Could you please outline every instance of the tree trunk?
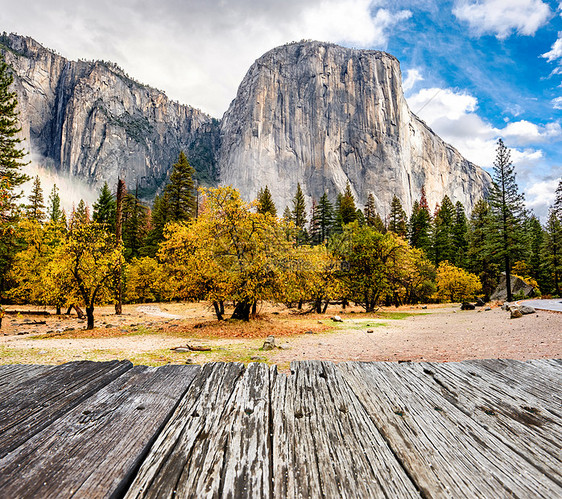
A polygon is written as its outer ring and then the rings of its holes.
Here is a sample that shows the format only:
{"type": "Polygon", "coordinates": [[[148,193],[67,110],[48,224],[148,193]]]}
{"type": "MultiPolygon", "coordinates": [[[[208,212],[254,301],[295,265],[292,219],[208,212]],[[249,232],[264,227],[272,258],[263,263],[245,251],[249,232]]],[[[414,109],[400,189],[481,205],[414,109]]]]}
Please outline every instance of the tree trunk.
{"type": "Polygon", "coordinates": [[[233,319],[237,319],[247,321],[249,321],[251,308],[251,304],[246,301],[238,302],[235,308],[231,317],[233,319]]]}
{"type": "MultiPolygon", "coordinates": [[[[125,192],[125,182],[119,178],[118,180],[116,204],[116,241],[117,245],[122,244],[122,205],[125,192]]],[[[122,315],[122,301],[123,289],[122,268],[121,261],[118,266],[117,287],[117,301],[115,304],[115,315],[122,315]]]]}
{"type": "Polygon", "coordinates": [[[220,312],[223,316],[225,312],[224,307],[224,301],[222,300],[219,301],[220,312]]]}
{"type": "Polygon", "coordinates": [[[90,330],[94,328],[94,307],[92,306],[90,307],[86,307],[87,325],[87,329],[90,330]]]}
{"type": "Polygon", "coordinates": [[[297,309],[300,310],[302,309],[303,300],[301,300],[303,299],[299,300],[297,309]]]}
{"type": "Polygon", "coordinates": [[[315,302],[315,309],[316,313],[322,313],[322,301],[321,299],[317,299],[315,302]]]}
{"type": "Polygon", "coordinates": [[[326,301],[323,308],[321,313],[324,314],[325,314],[329,305],[329,300],[326,300],[326,301]]]}
{"type": "Polygon", "coordinates": [[[61,315],[61,308],[62,307],[58,306],[56,308],[56,315],[61,315]]]}
{"type": "Polygon", "coordinates": [[[252,313],[251,311],[252,317],[255,317],[257,314],[257,301],[254,301],[252,305],[252,313]]]}
{"type": "Polygon", "coordinates": [[[224,319],[223,315],[224,311],[224,307],[219,304],[219,302],[215,301],[213,301],[213,305],[217,319],[220,321],[221,321],[224,319]]]}
{"type": "Polygon", "coordinates": [[[511,280],[510,267],[509,256],[505,257],[506,279],[507,301],[510,302],[514,299],[513,298],[511,288],[511,280]]]}
{"type": "Polygon", "coordinates": [[[342,309],[345,310],[348,304],[348,303],[347,299],[343,299],[342,302],[342,309]]]}

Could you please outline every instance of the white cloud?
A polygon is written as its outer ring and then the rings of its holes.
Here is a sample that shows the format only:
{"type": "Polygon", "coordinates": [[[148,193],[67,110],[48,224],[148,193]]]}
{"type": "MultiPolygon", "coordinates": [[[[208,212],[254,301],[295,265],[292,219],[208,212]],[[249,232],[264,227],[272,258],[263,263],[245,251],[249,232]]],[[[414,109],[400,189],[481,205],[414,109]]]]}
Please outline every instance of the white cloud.
{"type": "Polygon", "coordinates": [[[554,109],[562,109],[562,97],[559,97],[555,98],[551,101],[554,109]]]}
{"type": "Polygon", "coordinates": [[[558,122],[547,123],[546,125],[539,125],[523,120],[508,123],[504,128],[496,128],[484,120],[477,114],[478,102],[475,97],[465,92],[449,89],[429,88],[423,89],[407,98],[408,103],[413,112],[421,117],[442,138],[453,145],[468,159],[477,164],[488,167],[492,165],[495,154],[496,142],[499,137],[504,137],[505,143],[514,148],[511,156],[515,164],[542,159],[542,151],[525,146],[542,144],[562,137],[562,128],[558,122]]]}
{"type": "Polygon", "coordinates": [[[562,58],[562,32],[558,32],[558,38],[552,46],[550,51],[542,55],[541,57],[546,58],[548,62],[552,62],[562,58]]]}
{"type": "Polygon", "coordinates": [[[266,51],[293,40],[314,39],[359,47],[384,49],[393,30],[411,16],[410,11],[392,7],[390,0],[285,0],[239,0],[233,1],[215,0],[125,0],[118,2],[111,0],[42,0],[19,0],[0,8],[0,23],[5,29],[34,37],[41,43],[70,58],[101,59],[115,61],[138,80],[166,91],[170,97],[202,109],[219,118],[225,112],[249,66],[266,51]]]}
{"type": "Polygon", "coordinates": [[[406,72],[406,76],[404,79],[402,86],[404,92],[406,93],[410,91],[419,81],[423,81],[424,79],[421,73],[418,69],[408,69],[406,72]]]}
{"type": "Polygon", "coordinates": [[[526,195],[526,203],[529,208],[540,211],[543,218],[546,214],[546,208],[551,205],[552,205],[555,199],[555,191],[562,177],[557,178],[539,181],[529,186],[525,193],[526,195]]]}
{"type": "Polygon", "coordinates": [[[470,0],[457,0],[452,13],[459,19],[468,23],[472,31],[478,35],[493,34],[499,39],[505,39],[514,32],[521,35],[534,35],[537,30],[548,21],[551,15],[550,7],[541,0],[482,0],[477,2],[470,0]]]}

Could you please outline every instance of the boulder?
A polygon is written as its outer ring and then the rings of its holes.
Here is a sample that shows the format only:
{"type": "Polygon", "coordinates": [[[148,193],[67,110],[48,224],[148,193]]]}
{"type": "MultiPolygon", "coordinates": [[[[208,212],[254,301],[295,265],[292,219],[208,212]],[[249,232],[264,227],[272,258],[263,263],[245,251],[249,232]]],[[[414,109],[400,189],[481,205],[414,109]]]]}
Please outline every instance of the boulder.
{"type": "Polygon", "coordinates": [[[330,319],[334,322],[343,322],[343,321],[340,316],[337,315],[335,316],[330,319]]]}
{"type": "Polygon", "coordinates": [[[522,317],[523,314],[521,312],[518,308],[512,308],[511,311],[511,315],[510,317],[511,319],[518,318],[522,317]]]}
{"type": "MultiPolygon", "coordinates": [[[[512,275],[510,276],[511,282],[511,287],[512,295],[518,295],[522,294],[526,297],[533,297],[535,294],[535,288],[527,283],[519,277],[512,275]]],[[[491,301],[498,300],[505,300],[507,296],[506,278],[505,273],[502,273],[499,284],[494,291],[491,297],[491,301]]]]}
{"type": "Polygon", "coordinates": [[[536,311],[533,307],[524,305],[520,307],[519,306],[519,311],[520,311],[522,315],[527,315],[535,313],[536,311]]]}
{"type": "Polygon", "coordinates": [[[276,345],[275,344],[275,338],[273,335],[269,335],[271,336],[268,336],[264,343],[262,347],[262,350],[270,350],[275,349],[276,345]]]}
{"type": "Polygon", "coordinates": [[[475,309],[475,305],[471,303],[467,302],[463,302],[461,306],[461,310],[473,310],[475,309]]]}
{"type": "Polygon", "coordinates": [[[476,302],[476,306],[480,307],[485,306],[486,303],[485,302],[482,298],[477,298],[476,302]]]}

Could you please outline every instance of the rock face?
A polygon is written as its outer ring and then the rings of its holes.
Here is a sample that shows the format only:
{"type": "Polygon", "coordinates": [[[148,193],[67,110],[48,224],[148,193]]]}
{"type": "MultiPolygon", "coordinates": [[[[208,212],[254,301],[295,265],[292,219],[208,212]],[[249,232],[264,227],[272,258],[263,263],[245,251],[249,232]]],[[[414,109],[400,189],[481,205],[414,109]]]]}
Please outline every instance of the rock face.
{"type": "Polygon", "coordinates": [[[120,175],[131,189],[138,181],[141,195],[149,199],[165,182],[180,150],[184,150],[203,184],[230,184],[239,189],[246,200],[253,200],[262,186],[269,185],[279,212],[289,205],[300,181],[309,205],[326,191],[333,201],[349,180],[359,208],[363,207],[370,192],[374,194],[380,215],[386,216],[394,193],[400,198],[405,209],[409,210],[424,188],[431,208],[447,193],[453,202],[460,200],[468,210],[488,189],[491,180],[485,172],[466,160],[452,147],[446,144],[409,110],[403,95],[399,62],[384,52],[348,49],[320,42],[305,42],[286,45],[268,52],[251,67],[239,88],[237,96],[220,122],[194,108],[171,101],[161,92],[134,81],[114,64],[102,62],[70,61],[46,49],[32,39],[15,35],[1,35],[0,48],[14,70],[23,132],[35,163],[54,171],[87,181],[95,189],[105,181],[113,186],[120,175]]]}
{"type": "Polygon", "coordinates": [[[392,197],[396,193],[407,212],[419,197],[423,186],[431,209],[447,194],[453,202],[461,201],[468,211],[488,190],[491,178],[483,170],[466,160],[451,146],[445,143],[409,110],[402,89],[399,62],[391,55],[378,51],[356,50],[319,42],[301,42],[276,48],[258,59],[248,72],[239,88],[237,96],[224,116],[221,126],[222,145],[219,157],[220,180],[239,189],[245,199],[254,199],[260,188],[267,184],[272,192],[278,211],[290,204],[299,181],[309,204],[313,198],[318,200],[326,190],[332,199],[350,183],[359,207],[363,207],[370,192],[374,194],[378,210],[384,217],[388,212],[392,197]]]}
{"type": "Polygon", "coordinates": [[[163,93],[134,81],[114,64],[101,62],[70,61],[46,49],[32,39],[15,35],[3,35],[0,40],[0,47],[15,74],[14,88],[18,95],[22,132],[31,150],[33,162],[57,172],[86,179],[96,189],[105,181],[114,186],[120,174],[131,188],[138,180],[141,193],[149,197],[165,181],[171,166],[177,159],[180,150],[184,150],[203,181],[214,182],[216,177],[215,153],[218,149],[219,122],[198,110],[172,101],[163,93]]]}

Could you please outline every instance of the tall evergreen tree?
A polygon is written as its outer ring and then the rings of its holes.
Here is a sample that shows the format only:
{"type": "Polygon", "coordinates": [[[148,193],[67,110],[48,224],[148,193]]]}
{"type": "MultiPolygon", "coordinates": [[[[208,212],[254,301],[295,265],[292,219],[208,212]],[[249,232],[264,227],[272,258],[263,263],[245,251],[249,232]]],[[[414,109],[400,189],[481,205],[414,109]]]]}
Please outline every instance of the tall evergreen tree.
{"type": "Polygon", "coordinates": [[[499,139],[494,163],[493,182],[489,197],[490,211],[492,226],[490,236],[490,247],[492,254],[501,263],[506,275],[507,301],[512,301],[511,280],[511,268],[517,254],[521,252],[523,237],[521,227],[525,213],[524,206],[524,196],[519,193],[514,170],[509,151],[501,139],[499,139]]]}
{"type": "Polygon", "coordinates": [[[455,207],[449,197],[445,195],[435,214],[433,228],[433,237],[432,256],[433,262],[437,265],[442,261],[446,260],[452,263],[455,259],[455,249],[453,241],[453,228],[455,216],[455,207]]]}
{"type": "Polygon", "coordinates": [[[543,251],[545,240],[545,232],[539,220],[535,215],[531,215],[527,220],[525,230],[527,237],[528,244],[527,253],[525,261],[527,265],[529,276],[536,280],[540,289],[545,290],[548,286],[548,278],[545,274],[545,267],[543,259],[543,251]]]}
{"type": "Polygon", "coordinates": [[[100,194],[96,202],[93,206],[93,220],[98,223],[103,224],[112,234],[115,230],[116,216],[116,201],[108,186],[106,181],[100,192],[100,194]]]}
{"type": "Polygon", "coordinates": [[[414,247],[423,250],[427,256],[429,255],[431,250],[431,218],[423,190],[422,193],[422,197],[419,202],[415,201],[413,205],[412,212],[409,223],[409,243],[414,247]]]}
{"type": "Polygon", "coordinates": [[[348,181],[343,194],[339,195],[336,204],[336,219],[339,226],[342,227],[349,223],[354,222],[357,218],[357,209],[349,181],[348,181]]]}
{"type": "Polygon", "coordinates": [[[53,187],[49,196],[49,202],[47,210],[47,216],[49,221],[53,223],[57,223],[62,221],[63,216],[63,212],[61,208],[61,201],[58,188],[57,188],[56,183],[53,187]]]}
{"type": "Polygon", "coordinates": [[[73,210],[71,214],[70,221],[70,228],[73,229],[90,223],[90,213],[89,208],[86,204],[83,199],[80,199],[79,203],[73,210]]]}
{"type": "Polygon", "coordinates": [[[166,204],[166,209],[169,222],[185,221],[195,216],[196,206],[196,200],[193,176],[196,172],[189,163],[185,154],[181,151],[177,162],[173,166],[173,170],[170,176],[170,182],[166,185],[163,196],[166,204]]]}
{"type": "Polygon", "coordinates": [[[373,193],[369,193],[365,207],[364,212],[364,216],[366,225],[375,228],[378,232],[385,233],[386,229],[382,220],[376,209],[375,200],[373,193]]]}
{"type": "Polygon", "coordinates": [[[164,229],[168,220],[167,205],[163,197],[157,195],[154,200],[150,215],[150,227],[145,238],[141,253],[144,256],[149,256],[154,257],[158,250],[158,246],[163,239],[164,229]]]}
{"type": "Polygon", "coordinates": [[[497,284],[498,272],[498,266],[494,263],[489,250],[488,239],[490,232],[490,212],[488,203],[481,198],[475,205],[470,217],[468,235],[468,248],[467,252],[468,270],[478,276],[481,282],[486,301],[488,301],[497,284]]]}
{"type": "Polygon", "coordinates": [[[544,267],[550,281],[550,287],[559,298],[562,294],[562,181],[560,181],[556,191],[555,201],[550,208],[546,227],[543,250],[545,257],[544,267]]]}
{"type": "Polygon", "coordinates": [[[38,222],[42,222],[45,217],[45,209],[43,191],[41,187],[41,182],[39,176],[36,176],[34,179],[31,193],[29,197],[29,203],[26,208],[27,217],[38,222]]]}
{"type": "Polygon", "coordinates": [[[459,200],[455,205],[455,211],[452,232],[454,251],[454,256],[453,261],[454,265],[460,268],[466,269],[468,264],[467,258],[468,244],[468,224],[464,206],[459,200]]]}
{"type": "Polygon", "coordinates": [[[272,198],[271,193],[267,185],[266,184],[265,188],[260,190],[258,197],[258,204],[257,209],[258,213],[264,214],[268,213],[277,218],[277,210],[272,198]]]}
{"type": "Polygon", "coordinates": [[[311,234],[314,244],[320,244],[326,242],[334,230],[334,210],[326,192],[324,192],[319,202],[315,205],[313,215],[312,225],[314,229],[311,234]]]}
{"type": "Polygon", "coordinates": [[[305,200],[300,184],[298,183],[296,192],[292,202],[293,206],[291,213],[291,219],[297,229],[297,243],[302,244],[306,242],[308,238],[306,227],[307,222],[305,200]]]}
{"type": "Polygon", "coordinates": [[[18,114],[17,107],[18,103],[16,93],[9,88],[13,82],[13,75],[11,69],[5,61],[4,56],[0,53],[0,179],[4,180],[6,184],[9,197],[7,201],[12,210],[15,204],[21,195],[15,191],[19,186],[30,178],[19,170],[28,163],[22,160],[27,153],[20,146],[22,139],[17,136],[21,130],[18,120],[18,114]]]}
{"type": "Polygon", "coordinates": [[[405,238],[407,234],[407,229],[406,214],[398,197],[394,194],[391,204],[390,214],[389,221],[388,230],[396,234],[401,237],[405,238]]]}
{"type": "Polygon", "coordinates": [[[127,260],[141,256],[141,250],[147,233],[148,219],[148,207],[141,202],[138,197],[138,185],[134,195],[128,192],[124,198],[122,221],[123,227],[122,231],[123,243],[125,247],[125,256],[127,260]]]}

